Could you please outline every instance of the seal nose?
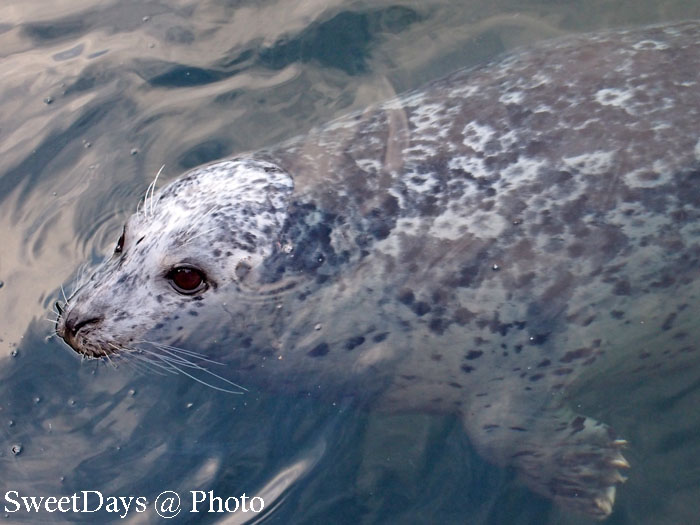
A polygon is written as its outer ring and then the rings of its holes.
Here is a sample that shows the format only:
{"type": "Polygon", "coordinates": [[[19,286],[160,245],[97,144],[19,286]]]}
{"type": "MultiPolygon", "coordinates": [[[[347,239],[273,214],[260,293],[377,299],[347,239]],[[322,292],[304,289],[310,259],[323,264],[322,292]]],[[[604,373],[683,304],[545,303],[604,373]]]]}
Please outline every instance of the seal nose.
{"type": "Polygon", "coordinates": [[[87,325],[96,324],[102,321],[102,317],[96,317],[85,319],[81,319],[74,317],[70,317],[70,316],[65,319],[65,331],[68,338],[75,338],[80,329],[87,325]]]}

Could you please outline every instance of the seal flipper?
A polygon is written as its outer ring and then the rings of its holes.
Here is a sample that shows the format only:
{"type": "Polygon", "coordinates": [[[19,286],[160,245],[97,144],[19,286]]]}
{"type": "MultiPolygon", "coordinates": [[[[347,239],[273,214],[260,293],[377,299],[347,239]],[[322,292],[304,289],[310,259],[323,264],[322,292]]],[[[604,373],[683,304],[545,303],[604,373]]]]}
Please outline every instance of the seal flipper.
{"type": "Polygon", "coordinates": [[[603,520],[611,514],[615,498],[616,485],[626,480],[618,470],[630,467],[620,452],[627,442],[616,437],[614,431],[606,425],[587,417],[575,414],[564,407],[547,407],[536,412],[515,410],[511,399],[507,405],[492,405],[492,410],[476,410],[472,413],[463,414],[463,423],[472,441],[478,450],[488,458],[501,465],[514,467],[520,479],[533,491],[550,498],[559,506],[603,520]]]}

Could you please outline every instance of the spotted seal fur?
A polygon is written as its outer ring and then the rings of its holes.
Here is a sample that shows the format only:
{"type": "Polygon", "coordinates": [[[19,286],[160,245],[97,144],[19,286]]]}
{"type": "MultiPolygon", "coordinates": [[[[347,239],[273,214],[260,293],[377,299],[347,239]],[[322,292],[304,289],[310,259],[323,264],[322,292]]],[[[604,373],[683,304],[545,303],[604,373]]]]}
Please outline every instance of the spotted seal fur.
{"type": "Polygon", "coordinates": [[[194,169],[155,194],[152,186],[140,211],[128,220],[114,253],[61,309],[56,332],[82,355],[142,358],[184,370],[197,351],[228,365],[221,379],[239,384],[333,398],[350,394],[378,409],[458,412],[474,445],[490,460],[514,467],[528,486],[567,508],[599,518],[610,515],[621,470],[629,466],[619,451],[625,443],[608,426],[568,409],[560,399],[575,378],[610,358],[629,364],[630,373],[688,359],[698,350],[697,314],[700,303],[700,23],[686,23],[570,37],[522,51],[485,66],[455,73],[423,88],[332,123],[280,146],[194,169]]]}

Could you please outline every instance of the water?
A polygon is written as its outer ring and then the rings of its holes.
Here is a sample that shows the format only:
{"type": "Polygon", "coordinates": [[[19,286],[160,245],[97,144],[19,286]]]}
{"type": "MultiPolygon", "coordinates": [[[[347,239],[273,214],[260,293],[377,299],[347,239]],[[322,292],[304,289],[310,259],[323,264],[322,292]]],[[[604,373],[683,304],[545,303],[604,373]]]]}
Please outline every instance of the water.
{"type": "MultiPolygon", "coordinates": [[[[473,451],[456,418],[420,415],[382,416],[309,400],[285,399],[256,392],[243,396],[221,394],[184,378],[80,361],[51,335],[50,308],[83,261],[94,262],[113,247],[123,223],[161,165],[166,181],[197,164],[273,143],[462,66],[480,63],[516,46],[573,31],[700,17],[700,5],[683,1],[593,2],[438,1],[352,2],[168,1],[164,2],[78,1],[67,3],[8,0],[0,8],[0,45],[3,76],[0,88],[0,296],[0,496],[15,490],[19,496],[64,496],[85,490],[102,492],[103,496],[142,497],[152,502],[163,491],[213,491],[216,496],[259,496],[266,502],[263,514],[189,513],[191,501],[186,501],[177,522],[369,523],[588,523],[582,518],[567,516],[514,481],[510,472],[487,464],[473,451]]],[[[610,423],[630,441],[631,480],[621,489],[610,524],[697,522],[700,487],[698,380],[692,370],[678,371],[634,385],[612,374],[583,382],[571,396],[585,413],[610,423]]],[[[6,522],[118,522],[120,512],[78,513],[0,512],[6,522]]],[[[128,517],[150,523],[161,521],[151,508],[139,514],[134,503],[128,517]]]]}

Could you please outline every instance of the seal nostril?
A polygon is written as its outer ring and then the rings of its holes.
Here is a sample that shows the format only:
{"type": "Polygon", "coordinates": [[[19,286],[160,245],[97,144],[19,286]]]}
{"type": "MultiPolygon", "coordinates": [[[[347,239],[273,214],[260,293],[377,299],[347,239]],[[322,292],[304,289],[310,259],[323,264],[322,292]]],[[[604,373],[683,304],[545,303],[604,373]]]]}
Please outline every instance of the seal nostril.
{"type": "Polygon", "coordinates": [[[81,328],[87,325],[92,324],[96,324],[100,322],[102,318],[96,317],[82,320],[78,320],[69,318],[65,321],[66,330],[71,336],[75,336],[81,328]]]}

